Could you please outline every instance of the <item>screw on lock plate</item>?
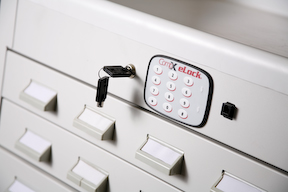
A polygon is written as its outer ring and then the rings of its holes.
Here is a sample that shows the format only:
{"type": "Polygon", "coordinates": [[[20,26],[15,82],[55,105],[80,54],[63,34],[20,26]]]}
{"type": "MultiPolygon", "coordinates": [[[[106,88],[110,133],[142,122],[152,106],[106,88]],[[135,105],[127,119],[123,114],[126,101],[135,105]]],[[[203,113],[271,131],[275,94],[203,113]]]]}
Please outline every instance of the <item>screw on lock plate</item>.
{"type": "MultiPolygon", "coordinates": [[[[110,77],[116,78],[123,77],[127,77],[134,78],[136,74],[135,66],[132,64],[130,64],[125,67],[119,66],[104,66],[103,69],[110,77]]],[[[109,77],[107,76],[100,78],[100,76],[98,72],[99,77],[97,89],[96,96],[97,107],[103,107],[104,102],[106,98],[107,94],[108,87],[109,77]]]]}

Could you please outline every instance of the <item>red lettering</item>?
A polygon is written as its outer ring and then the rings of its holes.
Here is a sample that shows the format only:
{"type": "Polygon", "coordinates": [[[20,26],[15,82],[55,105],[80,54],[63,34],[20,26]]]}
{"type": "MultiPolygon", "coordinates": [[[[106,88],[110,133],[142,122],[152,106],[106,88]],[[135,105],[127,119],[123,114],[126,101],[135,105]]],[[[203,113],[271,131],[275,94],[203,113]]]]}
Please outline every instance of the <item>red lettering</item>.
{"type": "Polygon", "coordinates": [[[164,65],[163,64],[164,59],[160,59],[159,62],[160,65],[164,65]]]}
{"type": "Polygon", "coordinates": [[[186,67],[180,67],[179,65],[178,70],[178,71],[184,73],[188,75],[190,75],[197,78],[201,79],[201,73],[199,71],[195,72],[196,71],[188,70],[186,72],[186,67]]]}
{"type": "MultiPolygon", "coordinates": [[[[190,70],[186,71],[186,67],[184,66],[185,67],[180,67],[179,65],[178,71],[186,74],[189,75],[193,76],[193,77],[201,79],[201,74],[198,70],[197,72],[195,71],[190,70]]],[[[176,70],[175,67],[177,64],[173,65],[172,63],[165,61],[162,57],[159,61],[159,64],[167,67],[171,69],[174,68],[174,70],[176,70]]]]}
{"type": "Polygon", "coordinates": [[[201,75],[198,71],[196,77],[197,78],[201,79],[200,75],[201,75]]]}
{"type": "Polygon", "coordinates": [[[171,69],[173,68],[173,64],[169,62],[165,61],[163,58],[159,60],[159,64],[167,67],[171,69]]]}

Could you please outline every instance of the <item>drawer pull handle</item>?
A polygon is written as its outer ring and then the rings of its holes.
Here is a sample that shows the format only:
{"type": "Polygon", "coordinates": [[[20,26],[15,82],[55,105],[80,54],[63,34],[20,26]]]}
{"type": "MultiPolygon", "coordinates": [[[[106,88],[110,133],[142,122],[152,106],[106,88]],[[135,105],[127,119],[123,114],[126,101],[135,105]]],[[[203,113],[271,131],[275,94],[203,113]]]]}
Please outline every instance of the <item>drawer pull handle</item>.
{"type": "Polygon", "coordinates": [[[147,164],[168,175],[180,174],[181,173],[183,158],[184,160],[184,152],[183,152],[168,144],[153,137],[148,135],[147,139],[136,152],[136,158],[147,164]]]}
{"type": "Polygon", "coordinates": [[[221,176],[220,177],[214,184],[211,188],[210,192],[222,192],[226,191],[241,192],[243,191],[248,192],[266,192],[265,190],[261,189],[250,183],[239,178],[231,174],[224,171],[223,171],[221,176]]]}
{"type": "Polygon", "coordinates": [[[6,191],[9,192],[25,192],[23,191],[28,192],[36,192],[33,190],[21,181],[19,181],[16,177],[13,183],[12,183],[6,191]]]}
{"type": "Polygon", "coordinates": [[[106,189],[108,177],[108,173],[96,166],[87,161],[86,161],[81,158],[80,157],[76,165],[68,172],[67,177],[69,180],[80,186],[88,191],[106,192],[106,189]]]}
{"type": "Polygon", "coordinates": [[[52,143],[46,140],[29,130],[26,130],[25,134],[16,142],[16,146],[15,147],[19,150],[25,153],[25,154],[38,161],[46,161],[46,162],[50,160],[51,149],[52,143]]]}
{"type": "Polygon", "coordinates": [[[56,107],[57,93],[57,92],[49,88],[44,85],[33,80],[31,80],[29,84],[20,94],[20,99],[43,111],[54,111],[56,107]]]}
{"type": "Polygon", "coordinates": [[[73,126],[77,128],[100,140],[112,140],[115,127],[115,119],[112,118],[105,114],[99,112],[85,105],[83,111],[75,118],[73,122],[73,126]]]}

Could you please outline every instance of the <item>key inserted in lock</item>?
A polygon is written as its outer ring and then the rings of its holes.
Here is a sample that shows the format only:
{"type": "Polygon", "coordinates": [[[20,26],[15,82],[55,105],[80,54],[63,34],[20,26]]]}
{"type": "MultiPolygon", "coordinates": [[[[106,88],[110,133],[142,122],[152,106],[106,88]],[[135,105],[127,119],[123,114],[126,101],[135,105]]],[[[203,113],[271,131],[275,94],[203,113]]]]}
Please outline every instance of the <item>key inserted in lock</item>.
{"type": "MultiPolygon", "coordinates": [[[[125,67],[119,66],[104,66],[103,69],[110,77],[116,78],[123,77],[127,77],[134,78],[136,74],[136,71],[134,65],[130,64],[125,67]]],[[[100,75],[98,81],[96,97],[97,107],[103,107],[104,102],[106,98],[108,87],[109,77],[107,76],[100,78],[100,75]]]]}

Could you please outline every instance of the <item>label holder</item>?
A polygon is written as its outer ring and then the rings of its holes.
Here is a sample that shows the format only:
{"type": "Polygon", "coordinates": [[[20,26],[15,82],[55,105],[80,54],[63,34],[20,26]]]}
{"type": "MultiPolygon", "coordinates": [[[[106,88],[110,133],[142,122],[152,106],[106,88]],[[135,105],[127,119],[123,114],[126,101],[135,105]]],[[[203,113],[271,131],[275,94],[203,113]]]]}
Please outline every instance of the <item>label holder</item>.
{"type": "Polygon", "coordinates": [[[220,184],[220,183],[224,177],[225,175],[229,176],[234,179],[239,181],[253,188],[254,188],[260,192],[268,192],[248,182],[233,175],[223,170],[221,175],[218,179],[213,185],[210,190],[210,192],[224,192],[216,187],[220,184]]]}
{"type": "Polygon", "coordinates": [[[84,105],[84,109],[74,118],[73,122],[73,126],[87,133],[100,140],[112,140],[113,138],[114,131],[115,127],[115,122],[117,121],[113,118],[105,114],[101,113],[90,107],[86,105],[84,105]],[[92,111],[96,114],[111,121],[111,124],[107,126],[104,130],[99,129],[96,127],[91,125],[84,121],[78,118],[84,113],[85,109],[91,110],[92,111]]]}
{"type": "Polygon", "coordinates": [[[32,80],[30,80],[30,83],[21,92],[19,96],[20,99],[26,102],[40,110],[45,111],[53,111],[56,109],[57,97],[57,92],[50,88],[36,81],[32,80]],[[34,83],[38,85],[47,88],[45,89],[49,89],[54,92],[55,92],[55,95],[52,97],[46,102],[44,102],[26,93],[25,94],[25,90],[33,83],[34,83]]]}
{"type": "Polygon", "coordinates": [[[135,157],[139,160],[145,163],[158,170],[167,175],[170,175],[181,174],[182,166],[184,158],[184,152],[152,136],[148,135],[147,136],[147,140],[137,149],[135,157]],[[170,149],[179,154],[179,157],[171,164],[169,164],[144,151],[142,151],[142,148],[145,146],[149,139],[150,139],[170,149]]]}
{"type": "MultiPolygon", "coordinates": [[[[48,162],[50,160],[51,154],[51,150],[52,144],[51,144],[44,149],[42,153],[40,153],[34,150],[28,146],[21,142],[20,141],[26,134],[28,130],[27,128],[25,132],[16,143],[15,145],[16,149],[20,150],[21,151],[33,159],[40,162],[44,161],[48,162]]],[[[48,140],[41,138],[46,141],[48,140]]],[[[33,132],[29,130],[29,131],[33,133],[33,132]]],[[[36,135],[38,136],[39,135],[35,134],[36,135]]]]}
{"type": "Polygon", "coordinates": [[[67,174],[67,178],[74,183],[80,186],[86,190],[90,192],[105,192],[107,187],[108,179],[109,174],[108,173],[97,166],[87,161],[80,157],[79,156],[77,163],[69,170],[67,174]],[[100,172],[106,176],[97,184],[95,184],[91,182],[77,174],[72,171],[78,164],[80,161],[80,160],[92,167],[97,171],[100,172]]]}

